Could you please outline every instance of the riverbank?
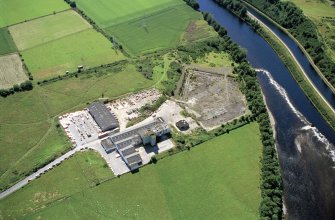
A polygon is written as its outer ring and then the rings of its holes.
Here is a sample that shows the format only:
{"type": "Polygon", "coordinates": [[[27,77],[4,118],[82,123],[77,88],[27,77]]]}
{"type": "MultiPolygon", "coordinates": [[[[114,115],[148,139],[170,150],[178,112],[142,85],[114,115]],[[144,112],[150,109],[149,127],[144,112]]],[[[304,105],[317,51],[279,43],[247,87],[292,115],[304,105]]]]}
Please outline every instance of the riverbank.
{"type": "MultiPolygon", "coordinates": [[[[265,96],[263,92],[261,92],[262,94],[263,100],[269,116],[270,122],[271,127],[273,132],[273,136],[274,140],[277,140],[276,125],[276,121],[269,107],[268,106],[265,96]]],[[[282,211],[283,209],[283,217],[284,215],[286,219],[288,216],[286,205],[285,199],[283,195],[282,199],[283,203],[282,211]]],[[[275,143],[275,148],[278,160],[279,162],[279,151],[277,143],[275,143]]]]}
{"type": "Polygon", "coordinates": [[[287,29],[283,27],[262,11],[257,8],[256,6],[249,2],[245,0],[242,0],[242,3],[246,5],[250,8],[251,8],[262,16],[268,20],[281,30],[287,35],[297,44],[300,49],[304,54],[307,58],[309,62],[316,72],[321,78],[323,81],[329,88],[332,92],[334,95],[335,93],[335,88],[326,78],[322,72],[314,62],[312,58],[302,45],[287,29]]]}

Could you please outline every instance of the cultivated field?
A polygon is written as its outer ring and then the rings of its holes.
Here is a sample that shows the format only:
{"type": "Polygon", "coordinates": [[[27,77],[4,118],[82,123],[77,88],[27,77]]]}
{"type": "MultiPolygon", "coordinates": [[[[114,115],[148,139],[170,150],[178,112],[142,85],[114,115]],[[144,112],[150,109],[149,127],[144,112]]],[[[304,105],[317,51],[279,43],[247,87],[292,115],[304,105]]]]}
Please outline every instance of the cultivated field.
{"type": "Polygon", "coordinates": [[[82,153],[68,160],[61,165],[27,186],[1,201],[0,206],[0,218],[19,218],[24,216],[25,219],[115,219],[241,219],[259,219],[258,208],[260,200],[259,179],[259,158],[261,154],[261,145],[257,124],[252,123],[230,133],[216,138],[185,152],[160,160],[157,164],[144,167],[137,174],[129,174],[103,183],[93,188],[88,188],[100,180],[107,178],[111,176],[103,167],[103,162],[91,153],[82,153]],[[66,196],[66,199],[59,199],[66,196]]]}
{"type": "Polygon", "coordinates": [[[180,41],[182,36],[186,30],[191,21],[199,20],[201,18],[200,14],[194,13],[193,9],[186,5],[180,5],[178,6],[165,9],[133,20],[129,20],[116,26],[112,26],[105,29],[109,34],[115,36],[117,40],[121,42],[129,53],[136,55],[138,54],[176,46],[180,41]]]}
{"type": "Polygon", "coordinates": [[[16,47],[10,34],[7,28],[0,28],[0,55],[2,55],[15,52],[16,51],[16,47]]]}
{"type": "Polygon", "coordinates": [[[121,52],[115,51],[112,47],[112,43],[106,39],[103,35],[97,32],[82,18],[75,12],[71,10],[31,21],[10,27],[10,31],[24,59],[26,64],[36,80],[42,80],[57,75],[63,75],[67,71],[75,71],[77,67],[82,65],[86,68],[114,62],[125,58],[121,52]]]}
{"type": "Polygon", "coordinates": [[[121,1],[117,0],[76,0],[77,4],[79,8],[83,10],[89,17],[96,21],[98,25],[102,28],[106,28],[116,24],[124,22],[136,18],[141,17],[146,14],[151,14],[151,13],[162,9],[168,7],[183,4],[181,0],[159,0],[161,1],[153,0],[125,0],[121,1]]]}
{"type": "Polygon", "coordinates": [[[64,1],[58,0],[47,0],[49,1],[41,0],[31,0],[27,1],[17,0],[0,0],[0,27],[12,25],[16,23],[21,22],[42,16],[43,16],[67,9],[70,7],[64,1]]]}
{"type": "Polygon", "coordinates": [[[331,56],[335,63],[335,4],[330,1],[312,0],[290,0],[303,10],[304,14],[308,16],[316,25],[318,29],[326,43],[329,48],[328,52],[331,56]],[[333,4],[333,6],[330,5],[333,4]]]}
{"type": "Polygon", "coordinates": [[[91,28],[90,24],[83,20],[79,14],[72,10],[70,10],[60,13],[59,13],[34,20],[29,22],[23,23],[9,27],[10,32],[14,39],[17,46],[20,51],[35,47],[70,35],[91,28]]]}
{"type": "Polygon", "coordinates": [[[1,56],[0,57],[0,89],[4,89],[9,88],[16,84],[19,84],[27,80],[28,78],[23,68],[23,63],[22,65],[21,59],[18,54],[13,54],[1,56]]]}
{"type": "Polygon", "coordinates": [[[59,81],[42,87],[36,86],[32,91],[19,93],[5,98],[0,98],[0,120],[1,124],[0,129],[0,190],[12,184],[16,181],[20,179],[28,172],[70,148],[70,144],[62,129],[56,127],[57,121],[52,119],[62,114],[86,107],[86,103],[94,100],[102,96],[111,98],[152,86],[161,78],[162,72],[158,71],[154,74],[154,80],[148,80],[135,70],[135,66],[129,65],[120,72],[107,72],[102,75],[85,75],[74,78],[59,81]]]}

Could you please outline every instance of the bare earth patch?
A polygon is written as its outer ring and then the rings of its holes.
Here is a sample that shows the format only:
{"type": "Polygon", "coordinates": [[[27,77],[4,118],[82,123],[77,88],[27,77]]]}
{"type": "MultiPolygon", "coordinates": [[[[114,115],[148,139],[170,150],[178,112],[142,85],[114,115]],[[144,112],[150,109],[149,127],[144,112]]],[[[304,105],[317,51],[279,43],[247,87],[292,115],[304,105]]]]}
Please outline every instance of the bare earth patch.
{"type": "Polygon", "coordinates": [[[23,68],[23,65],[20,58],[18,54],[12,54],[4,56],[0,56],[0,89],[6,89],[11,87],[16,84],[19,84],[27,80],[28,80],[28,78],[23,68]]]}
{"type": "Polygon", "coordinates": [[[238,82],[236,82],[234,78],[228,75],[232,73],[230,68],[222,68],[220,72],[217,73],[200,70],[190,70],[186,77],[182,95],[182,99],[188,111],[196,116],[197,119],[205,129],[209,130],[221,125],[246,113],[246,103],[245,98],[239,88],[238,82]]]}

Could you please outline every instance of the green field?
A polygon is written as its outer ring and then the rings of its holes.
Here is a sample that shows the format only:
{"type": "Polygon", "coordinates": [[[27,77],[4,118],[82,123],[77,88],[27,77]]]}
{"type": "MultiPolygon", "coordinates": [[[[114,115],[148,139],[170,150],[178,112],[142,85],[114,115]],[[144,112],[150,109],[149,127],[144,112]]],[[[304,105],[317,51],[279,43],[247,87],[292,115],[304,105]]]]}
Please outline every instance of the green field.
{"type": "Polygon", "coordinates": [[[0,55],[3,55],[15,52],[16,51],[16,47],[14,42],[7,28],[0,28],[0,55]]]}
{"type": "Polygon", "coordinates": [[[129,65],[123,71],[116,73],[107,73],[101,76],[87,75],[60,81],[42,87],[36,86],[31,92],[22,92],[6,98],[0,98],[0,123],[0,189],[7,187],[23,177],[28,172],[66,150],[70,147],[68,140],[63,133],[62,129],[56,128],[57,121],[53,120],[59,115],[86,107],[86,103],[98,98],[103,94],[107,97],[113,98],[131,92],[150,87],[156,83],[163,73],[158,71],[154,75],[154,80],[148,80],[135,70],[135,66],[129,65]]]}
{"type": "Polygon", "coordinates": [[[91,28],[91,26],[84,20],[73,10],[63,12],[48,16],[28,22],[12,26],[9,29],[14,39],[17,46],[20,51],[35,47],[70,35],[91,28]]]}
{"type": "Polygon", "coordinates": [[[125,58],[123,54],[114,50],[111,42],[106,39],[103,35],[97,32],[83,19],[75,12],[72,10],[41,18],[28,22],[13,26],[9,29],[21,53],[29,70],[33,75],[35,79],[40,80],[63,74],[67,71],[76,71],[78,66],[82,65],[86,68],[114,62],[125,58]]]}
{"type": "Polygon", "coordinates": [[[200,20],[201,18],[200,14],[194,13],[193,9],[186,5],[179,5],[178,7],[168,8],[153,14],[125,22],[121,24],[107,28],[106,31],[111,35],[115,36],[117,40],[126,48],[127,52],[135,55],[146,52],[151,52],[157,50],[176,46],[180,41],[190,22],[194,20],[200,20]]]}
{"type": "Polygon", "coordinates": [[[215,36],[215,32],[202,19],[201,14],[196,12],[190,7],[180,0],[165,0],[161,1],[151,0],[129,0],[120,2],[116,0],[100,0],[98,5],[97,1],[89,0],[79,0],[77,2],[79,7],[103,29],[111,36],[117,40],[130,55],[137,55],[163,49],[174,47],[181,43],[192,42],[201,39],[215,36]]]}
{"type": "Polygon", "coordinates": [[[110,26],[130,20],[138,17],[142,17],[143,15],[148,14],[166,7],[183,4],[182,0],[159,0],[161,1],[153,0],[125,0],[121,1],[117,0],[76,0],[78,7],[82,10],[91,18],[102,28],[110,27],[110,26]]]}
{"type": "MultiPolygon", "coordinates": [[[[113,177],[113,175],[109,168],[104,167],[105,163],[101,158],[99,154],[89,151],[91,152],[79,153],[75,154],[72,158],[62,164],[51,172],[45,174],[42,178],[35,180],[33,184],[30,184],[23,189],[21,195],[21,192],[13,194],[13,197],[9,199],[20,201],[20,205],[16,203],[24,209],[12,211],[12,213],[18,216],[24,215],[27,211],[26,209],[30,208],[35,211],[48,201],[54,201],[67,196],[86,189],[103,180],[113,177]],[[22,198],[26,198],[27,200],[22,200],[22,198]]],[[[2,215],[5,211],[3,205],[0,209],[0,219],[2,219],[2,215]]]]}
{"type": "Polygon", "coordinates": [[[325,41],[328,47],[328,53],[332,58],[335,63],[335,6],[330,6],[330,1],[314,0],[289,0],[294,3],[298,6],[298,7],[302,9],[305,15],[309,17],[316,25],[321,35],[325,41]]]}
{"type": "Polygon", "coordinates": [[[112,45],[104,36],[92,29],[89,29],[84,31],[44,44],[21,52],[26,64],[27,64],[28,68],[33,74],[35,79],[39,80],[58,75],[62,75],[67,71],[75,71],[79,65],[83,65],[86,68],[114,62],[125,58],[121,52],[116,52],[112,47],[112,45]]]}
{"type": "Polygon", "coordinates": [[[259,219],[258,208],[260,200],[260,192],[259,188],[261,145],[257,123],[252,123],[227,134],[216,138],[185,152],[160,160],[157,164],[144,167],[137,174],[127,174],[119,178],[105,182],[93,188],[87,188],[95,183],[94,179],[103,179],[109,176],[101,166],[102,162],[95,159],[89,159],[95,156],[82,153],[70,159],[63,164],[2,201],[0,205],[0,218],[19,218],[24,216],[24,219],[157,219],[259,219]],[[65,195],[67,199],[58,199],[65,195]],[[90,158],[84,160],[82,157],[90,158]]]}
{"type": "Polygon", "coordinates": [[[21,22],[42,16],[43,16],[70,8],[68,4],[61,0],[47,0],[49,1],[41,0],[0,0],[0,27],[12,25],[16,23],[21,22]]]}

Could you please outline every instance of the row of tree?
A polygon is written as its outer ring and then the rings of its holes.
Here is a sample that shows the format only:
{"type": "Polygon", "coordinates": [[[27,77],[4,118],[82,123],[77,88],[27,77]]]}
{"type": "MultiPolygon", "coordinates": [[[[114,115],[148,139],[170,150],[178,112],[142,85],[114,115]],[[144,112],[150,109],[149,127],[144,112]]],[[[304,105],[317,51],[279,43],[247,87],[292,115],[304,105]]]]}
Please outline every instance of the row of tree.
{"type": "Polygon", "coordinates": [[[246,7],[238,1],[236,0],[214,0],[217,4],[227,9],[236,15],[241,19],[245,21],[250,24],[253,28],[255,30],[257,30],[260,26],[257,21],[256,21],[252,19],[248,16],[246,7]]]}
{"type": "Polygon", "coordinates": [[[0,89],[0,96],[5,97],[6,97],[13,94],[17,92],[26,91],[32,90],[33,89],[33,85],[31,81],[29,80],[26,81],[21,83],[22,84],[17,84],[12,87],[13,88],[4,89],[0,89]]]}
{"type": "MultiPolygon", "coordinates": [[[[224,51],[230,54],[232,59],[239,64],[234,67],[234,73],[237,74],[241,86],[241,90],[245,95],[248,102],[248,106],[252,114],[251,119],[255,119],[259,123],[263,148],[261,163],[261,192],[262,198],[259,210],[261,219],[282,219],[283,215],[282,205],[282,181],[279,164],[276,152],[275,141],[273,137],[273,133],[268,113],[266,108],[258,81],[256,77],[256,73],[255,71],[246,60],[246,53],[224,33],[227,33],[209,14],[205,13],[204,18],[214,29],[220,32],[220,38],[200,42],[193,45],[179,47],[181,60],[183,58],[186,62],[190,62],[190,59],[195,60],[199,57],[203,56],[207,53],[213,51],[224,51]]],[[[247,16],[245,8],[240,2],[232,0],[214,0],[220,5],[227,8],[244,20],[251,19],[247,16]]],[[[259,27],[254,21],[252,21],[254,26],[259,27]]],[[[222,127],[220,131],[225,131],[222,127]]]]}
{"type": "Polygon", "coordinates": [[[285,28],[295,37],[311,56],[314,62],[319,68],[330,83],[335,87],[335,64],[327,54],[326,50],[326,46],[323,42],[323,40],[319,37],[317,29],[313,22],[304,15],[301,9],[300,9],[293,3],[288,1],[270,0],[246,0],[258,8],[278,23],[285,28]]]}
{"type": "Polygon", "coordinates": [[[199,5],[197,1],[198,0],[184,0],[187,4],[193,8],[193,9],[198,10],[200,6],[199,5]]]}

